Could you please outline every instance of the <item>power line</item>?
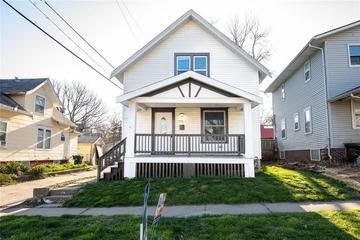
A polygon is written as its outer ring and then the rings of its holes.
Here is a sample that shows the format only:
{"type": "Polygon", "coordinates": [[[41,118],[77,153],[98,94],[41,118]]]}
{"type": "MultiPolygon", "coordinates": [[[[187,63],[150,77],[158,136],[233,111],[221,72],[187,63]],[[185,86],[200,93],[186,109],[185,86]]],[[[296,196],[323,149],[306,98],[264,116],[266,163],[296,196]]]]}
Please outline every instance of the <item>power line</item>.
{"type": "Polygon", "coordinates": [[[135,24],[137,28],[138,28],[142,35],[143,33],[141,27],[139,25],[136,20],[133,16],[126,4],[124,0],[121,0],[121,1],[123,4],[125,8],[125,9],[128,13],[131,18],[135,24]]]}
{"type": "Polygon", "coordinates": [[[115,0],[115,1],[125,20],[125,21],[131,32],[136,41],[138,41],[138,40],[135,33],[132,28],[125,14],[118,1],[119,0],[115,0]]]}
{"type": "Polygon", "coordinates": [[[101,54],[95,48],[76,30],[56,11],[47,1],[41,0],[42,1],[63,21],[79,36],[82,40],[98,54],[106,63],[114,69],[115,67],[101,54]]]}
{"type": "Polygon", "coordinates": [[[5,0],[1,0],[6,4],[22,17],[25,19],[42,32],[70,53],[77,58],[86,65],[92,69],[115,86],[122,90],[124,89],[117,85],[99,71],[92,66],[64,45],[48,33],[24,15],[9,3],[5,0]]]}
{"type": "Polygon", "coordinates": [[[32,0],[28,0],[44,17],[48,20],[62,33],[78,48],[87,56],[100,68],[104,71],[107,71],[99,64],[81,47],[68,35],[56,24],[53,20],[38,7],[32,0]]]}

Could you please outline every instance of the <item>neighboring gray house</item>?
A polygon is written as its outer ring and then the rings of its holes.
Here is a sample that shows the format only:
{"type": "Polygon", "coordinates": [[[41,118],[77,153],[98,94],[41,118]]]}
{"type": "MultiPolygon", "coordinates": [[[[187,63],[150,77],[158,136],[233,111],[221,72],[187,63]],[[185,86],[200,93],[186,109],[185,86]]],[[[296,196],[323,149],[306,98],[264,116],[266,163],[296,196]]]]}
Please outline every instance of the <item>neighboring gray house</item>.
{"type": "Polygon", "coordinates": [[[329,159],[333,161],[340,161],[346,157],[345,143],[360,143],[360,20],[346,25],[314,36],[265,91],[273,93],[273,110],[275,117],[276,138],[278,142],[280,158],[290,161],[305,161],[310,160],[317,161],[329,159]]]}

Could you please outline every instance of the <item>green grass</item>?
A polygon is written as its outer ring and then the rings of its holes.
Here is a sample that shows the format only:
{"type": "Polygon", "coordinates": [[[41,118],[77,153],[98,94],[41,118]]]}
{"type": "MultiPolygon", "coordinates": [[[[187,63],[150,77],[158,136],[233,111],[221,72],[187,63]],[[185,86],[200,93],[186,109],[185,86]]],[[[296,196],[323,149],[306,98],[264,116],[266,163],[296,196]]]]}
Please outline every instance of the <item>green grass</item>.
{"type": "MultiPolygon", "coordinates": [[[[211,203],[216,204],[227,204],[261,202],[267,202],[304,201],[309,200],[314,201],[360,199],[360,192],[349,188],[343,183],[321,175],[309,172],[295,171],[273,166],[266,166],[262,173],[257,174],[256,178],[251,179],[247,178],[222,178],[218,177],[198,178],[183,178],[151,179],[151,190],[149,202],[150,205],[156,205],[158,197],[161,192],[167,192],[167,196],[166,205],[199,204],[207,204],[211,203]]],[[[89,184],[71,200],[66,202],[64,206],[73,207],[99,207],[143,205],[143,189],[148,180],[142,179],[134,179],[122,181],[93,183],[89,184]]]]}
{"type": "MultiPolygon", "coordinates": [[[[219,216],[209,216],[185,218],[162,218],[157,226],[150,225],[148,229],[148,239],[185,239],[189,240],[214,239],[218,240],[227,239],[298,239],[305,240],[309,239],[326,240],[347,240],[360,239],[360,210],[356,211],[332,211],[317,213],[292,213],[261,215],[219,216]]],[[[44,217],[37,216],[25,217],[12,216],[0,218],[0,239],[25,239],[29,240],[54,239],[135,239],[139,239],[139,229],[140,217],[130,216],[78,216],[44,217]]]]}

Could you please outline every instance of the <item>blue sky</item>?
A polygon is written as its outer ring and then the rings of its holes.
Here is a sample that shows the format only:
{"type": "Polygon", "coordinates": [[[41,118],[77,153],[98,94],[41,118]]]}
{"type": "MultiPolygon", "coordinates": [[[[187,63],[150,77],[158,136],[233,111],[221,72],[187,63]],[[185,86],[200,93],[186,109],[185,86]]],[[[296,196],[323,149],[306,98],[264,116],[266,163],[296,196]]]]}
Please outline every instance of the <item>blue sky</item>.
{"type": "MultiPolygon", "coordinates": [[[[127,12],[126,19],[130,22],[134,35],[130,30],[115,0],[107,1],[86,1],[82,0],[72,1],[49,0],[48,2],[57,10],[90,42],[114,65],[118,66],[123,61],[185,12],[191,8],[210,21],[220,30],[227,34],[226,26],[230,18],[236,14],[240,17],[249,14],[257,16],[262,24],[270,30],[270,39],[273,50],[272,58],[265,64],[276,76],[308,41],[314,35],[359,19],[360,13],[360,1],[204,1],[200,0],[190,1],[152,1],[138,0],[118,2],[126,13],[125,5],[136,20],[135,23],[127,12]]],[[[48,77],[63,81],[77,80],[87,84],[90,89],[98,93],[108,106],[110,112],[118,111],[121,107],[115,103],[115,97],[121,94],[120,90],[114,87],[27,22],[1,2],[0,6],[1,10],[1,51],[0,78],[24,77],[48,77]]],[[[7,0],[27,16],[88,61],[94,65],[90,60],[65,37],[26,0],[19,1],[7,0]]],[[[86,45],[81,42],[40,0],[32,0],[70,35],[85,49],[90,52],[86,45]]],[[[109,75],[111,70],[103,61],[104,73],[109,75]]],[[[269,107],[269,102],[265,100],[266,107],[269,107]]],[[[97,61],[102,61],[94,55],[97,61]]],[[[268,79],[266,83],[272,80],[268,79]]]]}

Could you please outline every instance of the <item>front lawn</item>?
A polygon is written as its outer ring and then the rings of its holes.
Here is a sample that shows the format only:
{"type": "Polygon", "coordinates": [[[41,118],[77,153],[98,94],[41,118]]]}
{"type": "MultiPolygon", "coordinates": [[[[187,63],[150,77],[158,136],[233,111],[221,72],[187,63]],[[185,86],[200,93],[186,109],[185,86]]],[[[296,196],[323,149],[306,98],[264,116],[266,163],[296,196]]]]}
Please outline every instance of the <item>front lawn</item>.
{"type": "MultiPolygon", "coordinates": [[[[262,215],[218,216],[210,216],[183,218],[162,218],[157,226],[149,225],[148,230],[148,239],[185,239],[189,240],[214,239],[218,240],[227,239],[288,239],[347,240],[360,239],[360,210],[357,211],[332,211],[317,213],[295,213],[262,215]]],[[[139,231],[140,217],[130,216],[79,216],[45,217],[36,216],[26,217],[11,216],[0,218],[0,239],[25,239],[29,240],[54,239],[139,239],[139,231]]],[[[150,224],[152,219],[149,219],[150,224]]]]}
{"type": "MultiPolygon", "coordinates": [[[[151,205],[156,205],[158,197],[161,192],[167,192],[167,196],[166,205],[201,204],[227,204],[261,202],[283,202],[304,201],[309,200],[314,201],[360,199],[360,192],[347,187],[344,183],[337,181],[319,174],[303,171],[296,171],[274,166],[266,166],[262,173],[257,174],[256,178],[251,179],[245,178],[224,178],[216,177],[182,178],[152,179],[149,203],[151,205]]],[[[72,207],[88,207],[135,206],[143,204],[143,189],[147,182],[147,179],[134,179],[130,180],[109,182],[90,183],[72,199],[65,203],[65,206],[72,207]]]]}

